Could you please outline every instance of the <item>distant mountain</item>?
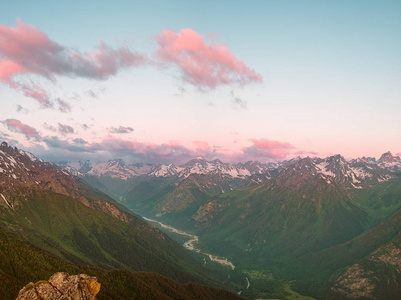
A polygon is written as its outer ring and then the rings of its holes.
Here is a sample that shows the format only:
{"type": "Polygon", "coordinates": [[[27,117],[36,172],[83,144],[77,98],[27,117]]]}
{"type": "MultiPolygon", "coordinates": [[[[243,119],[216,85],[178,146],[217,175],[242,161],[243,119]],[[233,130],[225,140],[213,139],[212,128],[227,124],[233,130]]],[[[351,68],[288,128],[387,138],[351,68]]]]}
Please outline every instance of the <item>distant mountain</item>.
{"type": "Polygon", "coordinates": [[[113,197],[136,212],[151,216],[157,216],[176,224],[184,220],[189,220],[198,208],[209,198],[239,188],[256,185],[272,179],[281,171],[285,169],[290,169],[294,166],[301,168],[305,167],[303,178],[309,172],[313,178],[342,185],[346,188],[359,189],[387,180],[393,177],[394,168],[388,169],[378,166],[373,158],[363,158],[347,161],[340,155],[323,158],[306,158],[311,164],[302,166],[296,163],[303,161],[300,157],[290,160],[277,163],[262,163],[255,161],[235,164],[225,163],[219,160],[208,161],[201,157],[193,159],[185,164],[178,166],[173,164],[165,165],[146,165],[142,164],[130,165],[126,164],[121,160],[112,160],[92,166],[89,161],[81,164],[81,169],[74,171],[70,170],[73,174],[77,173],[92,185],[113,197]]]}
{"type": "Polygon", "coordinates": [[[172,220],[186,219],[192,215],[206,199],[221,193],[227,192],[242,186],[248,186],[257,184],[271,178],[284,163],[277,164],[273,163],[265,164],[255,161],[236,164],[224,163],[219,160],[208,161],[201,157],[199,157],[179,166],[172,164],[167,165],[159,164],[152,165],[148,164],[126,164],[121,160],[111,160],[107,162],[101,162],[93,165],[88,161],[81,163],[78,169],[72,165],[66,164],[61,165],[65,170],[84,179],[94,187],[108,194],[133,210],[148,215],[164,216],[172,220]]]}
{"type": "MultiPolygon", "coordinates": [[[[210,278],[197,262],[181,247],[156,228],[148,225],[136,217],[110,197],[94,189],[79,177],[74,177],[60,167],[44,161],[25,151],[10,147],[5,142],[0,145],[0,228],[6,235],[33,245],[40,252],[50,253],[69,263],[80,265],[88,265],[106,270],[113,269],[128,269],[132,271],[152,271],[182,282],[194,281],[201,282],[211,282],[210,278]]],[[[1,269],[0,274],[18,278],[16,269],[1,269]]]]}
{"type": "MultiPolygon", "coordinates": [[[[335,156],[324,159],[318,159],[304,158],[282,170],[276,177],[257,186],[241,189],[213,198],[202,205],[193,217],[202,231],[209,232],[215,231],[215,237],[223,241],[231,240],[234,235],[237,240],[242,242],[241,248],[248,251],[261,251],[280,256],[294,248],[300,254],[325,248],[350,239],[362,232],[367,216],[366,212],[353,202],[349,194],[348,189],[361,186],[366,183],[358,173],[340,156],[335,156]],[[222,226],[226,230],[219,230],[222,226]]],[[[371,181],[374,175],[365,176],[371,181]]]]}
{"type": "Polygon", "coordinates": [[[100,162],[94,165],[90,161],[80,162],[79,167],[64,162],[59,164],[73,173],[80,174],[83,176],[87,175],[99,177],[106,177],[119,178],[125,180],[138,176],[171,177],[185,178],[192,174],[199,174],[208,175],[219,174],[233,178],[244,178],[249,177],[255,174],[268,176],[269,172],[286,163],[268,163],[266,164],[254,161],[236,164],[224,163],[219,160],[208,161],[201,157],[199,157],[181,165],[177,166],[173,164],[164,165],[162,164],[125,164],[124,160],[118,159],[110,160],[106,162],[100,162]]]}
{"type": "MultiPolygon", "coordinates": [[[[394,177],[390,172],[375,165],[361,160],[357,160],[348,162],[340,155],[335,155],[324,159],[316,158],[305,158],[296,163],[289,166],[285,171],[288,175],[299,179],[301,182],[308,178],[315,180],[321,179],[326,181],[329,184],[338,185],[347,188],[362,188],[371,184],[386,181],[394,177]]],[[[284,178],[287,185],[297,185],[297,183],[284,178]]]]}
{"type": "Polygon", "coordinates": [[[400,171],[401,169],[401,158],[398,156],[393,156],[390,151],[386,153],[384,153],[377,162],[377,165],[383,168],[385,168],[394,171],[400,171]]]}
{"type": "Polygon", "coordinates": [[[354,294],[355,298],[371,296],[382,299],[396,299],[388,296],[395,294],[381,290],[386,288],[398,290],[395,282],[384,284],[393,274],[386,271],[378,271],[370,265],[380,257],[383,268],[394,268],[401,259],[401,251],[398,252],[399,244],[386,245],[401,231],[401,227],[392,222],[385,225],[395,211],[398,216],[401,206],[401,181],[390,170],[384,169],[366,160],[358,160],[347,162],[340,154],[325,159],[315,158],[302,159],[286,167],[270,180],[252,187],[240,189],[211,198],[202,205],[193,217],[203,246],[236,261],[238,268],[277,273],[280,278],[295,280],[293,284],[298,292],[318,297],[338,299],[344,299],[353,294],[346,289],[355,288],[354,282],[360,282],[362,290],[367,287],[363,286],[364,278],[373,278],[371,282],[372,290],[366,294],[354,294]],[[369,254],[376,258],[364,261],[363,273],[358,265],[337,278],[328,294],[323,290],[331,277],[349,264],[354,265],[369,254]],[[350,273],[357,277],[354,281],[350,280],[350,273]],[[385,256],[372,255],[378,251],[385,256]],[[352,257],[350,252],[349,243],[352,243],[352,257]]]}
{"type": "MultiPolygon", "coordinates": [[[[359,159],[347,162],[340,154],[323,159],[319,158],[306,158],[298,160],[279,171],[276,176],[264,183],[244,189],[240,189],[229,194],[213,198],[202,206],[194,217],[199,222],[221,221],[221,217],[211,216],[216,212],[211,207],[218,207],[218,211],[225,213],[224,207],[233,205],[237,198],[241,203],[233,206],[239,208],[239,219],[245,219],[246,214],[255,219],[254,213],[260,214],[261,210],[253,203],[248,205],[245,211],[241,209],[247,201],[261,201],[265,206],[264,210],[270,210],[269,205],[264,199],[270,198],[276,210],[280,207],[276,204],[282,199],[284,207],[274,214],[275,218],[288,208],[290,199],[294,199],[298,208],[302,207],[302,203],[315,206],[314,210],[310,207],[307,213],[324,209],[324,204],[333,205],[335,201],[344,201],[345,216],[352,211],[351,206],[358,210],[357,205],[345,204],[351,201],[349,190],[361,189],[371,187],[396,177],[391,171],[379,167],[366,160],[359,159]],[[334,201],[325,200],[334,198],[334,201]]],[[[261,228],[271,228],[271,226],[264,224],[261,228]]],[[[237,220],[231,216],[233,211],[230,209],[230,219],[237,220]]],[[[301,212],[298,210],[294,210],[295,215],[301,212]]]]}

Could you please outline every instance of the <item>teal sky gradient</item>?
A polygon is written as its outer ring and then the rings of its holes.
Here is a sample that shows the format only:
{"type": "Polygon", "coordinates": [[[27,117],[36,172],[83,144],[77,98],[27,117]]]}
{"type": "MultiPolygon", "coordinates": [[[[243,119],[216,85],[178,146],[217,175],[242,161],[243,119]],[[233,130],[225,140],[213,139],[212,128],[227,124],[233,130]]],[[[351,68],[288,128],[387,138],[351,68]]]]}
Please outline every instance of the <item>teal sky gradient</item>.
{"type": "Polygon", "coordinates": [[[125,46],[150,58],[155,64],[121,70],[106,80],[87,79],[78,76],[71,78],[60,75],[51,80],[35,75],[19,75],[24,80],[38,82],[55,97],[65,100],[72,106],[71,112],[63,113],[56,110],[39,108],[38,103],[0,81],[0,137],[46,158],[91,159],[109,159],[118,154],[132,161],[184,161],[196,154],[233,161],[253,159],[267,160],[280,160],[298,156],[325,156],[339,153],[348,158],[363,156],[378,156],[387,151],[401,153],[401,1],[371,1],[362,1],[181,1],[0,1],[0,25],[15,27],[18,19],[44,33],[54,42],[84,52],[93,51],[100,40],[115,48],[125,46]],[[173,66],[159,66],[154,53],[157,48],[156,36],[165,28],[177,32],[188,27],[204,37],[207,43],[209,33],[213,44],[223,44],[234,57],[262,76],[264,81],[240,85],[234,83],[201,90],[196,86],[182,80],[177,68],[173,66]],[[99,149],[100,147],[73,152],[45,142],[51,137],[74,144],[73,139],[81,138],[92,145],[108,140],[136,142],[138,146],[99,149]],[[37,130],[39,137],[33,138],[5,124],[4,120],[15,119],[37,130]],[[181,159],[174,155],[160,154],[172,145],[180,145],[185,148],[181,159]],[[277,144],[259,149],[252,139],[275,141],[290,144],[292,148],[277,144]],[[133,132],[122,134],[112,133],[110,128],[133,127],[133,132]],[[71,126],[75,133],[60,133],[58,123],[71,126]],[[196,149],[199,141],[208,143],[208,150],[196,149]],[[280,155],[273,154],[276,146],[282,150],[280,155]]]}

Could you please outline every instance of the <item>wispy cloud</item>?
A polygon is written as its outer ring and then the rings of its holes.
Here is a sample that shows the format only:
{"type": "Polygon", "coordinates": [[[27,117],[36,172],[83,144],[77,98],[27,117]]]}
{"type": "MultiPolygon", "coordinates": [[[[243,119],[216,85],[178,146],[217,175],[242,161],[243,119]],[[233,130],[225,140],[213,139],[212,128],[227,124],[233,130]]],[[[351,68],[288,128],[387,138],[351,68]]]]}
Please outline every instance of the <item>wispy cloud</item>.
{"type": "Polygon", "coordinates": [[[84,92],[92,98],[97,99],[99,98],[97,94],[92,90],[87,90],[89,91],[84,92]]]}
{"type": "Polygon", "coordinates": [[[109,136],[104,138],[98,142],[89,142],[82,139],[75,139],[71,140],[61,138],[57,136],[49,136],[42,139],[49,149],[42,154],[43,157],[50,156],[55,157],[57,153],[61,156],[74,157],[79,158],[83,155],[94,160],[105,160],[115,158],[122,158],[132,162],[170,163],[184,163],[193,158],[199,156],[214,158],[211,156],[216,149],[211,149],[207,142],[195,141],[195,149],[188,147],[177,141],[171,141],[159,144],[153,143],[146,143],[133,140],[127,140],[109,136]]]}
{"type": "Polygon", "coordinates": [[[82,145],[77,145],[67,140],[62,140],[58,137],[56,136],[53,136],[49,137],[45,137],[44,136],[43,141],[49,148],[62,149],[63,151],[74,152],[91,152],[91,151],[82,145]]]}
{"type": "Polygon", "coordinates": [[[72,140],[74,141],[73,142],[76,144],[80,144],[84,145],[89,143],[81,138],[76,138],[72,140]]]}
{"type": "Polygon", "coordinates": [[[57,127],[44,123],[43,126],[45,129],[55,133],[59,133],[61,135],[65,135],[75,133],[75,132],[74,128],[68,125],[64,124],[58,123],[57,127]]]}
{"type": "Polygon", "coordinates": [[[58,109],[59,111],[64,113],[71,112],[71,108],[70,104],[63,100],[58,98],[57,100],[56,98],[56,102],[57,102],[59,107],[58,109]]]}
{"type": "Polygon", "coordinates": [[[40,136],[37,130],[29,125],[25,124],[20,121],[16,119],[7,119],[0,122],[3,123],[10,131],[15,132],[22,133],[28,140],[32,138],[38,139],[40,136]]]}
{"type": "Polygon", "coordinates": [[[221,44],[213,44],[211,41],[205,42],[204,37],[196,32],[188,28],[189,29],[183,29],[178,33],[173,30],[163,29],[162,33],[154,37],[160,47],[156,51],[156,57],[162,63],[174,65],[179,69],[183,81],[187,82],[197,87],[202,90],[207,89],[212,89],[222,85],[233,84],[245,85],[254,82],[262,82],[262,76],[249,67],[243,62],[232,55],[225,45],[221,44]]]}
{"type": "Polygon", "coordinates": [[[17,105],[16,111],[19,112],[26,114],[29,113],[29,110],[25,108],[20,105],[17,105]]]}
{"type": "Polygon", "coordinates": [[[109,128],[109,132],[111,133],[118,134],[124,134],[133,132],[135,130],[131,127],[129,127],[119,126],[118,128],[114,127],[109,128]]]}
{"type": "MultiPolygon", "coordinates": [[[[121,69],[133,67],[144,64],[148,61],[145,56],[131,51],[128,47],[123,47],[115,49],[100,40],[96,50],[91,52],[82,53],[72,48],[64,46],[50,39],[45,33],[38,30],[33,25],[27,25],[18,19],[16,27],[12,28],[4,25],[0,25],[0,82],[20,91],[26,96],[36,100],[40,105],[41,108],[55,108],[55,104],[48,92],[37,83],[30,83],[18,81],[17,77],[33,75],[39,76],[43,78],[55,80],[56,76],[65,76],[73,78],[88,78],[98,80],[104,80],[118,73],[121,69]]],[[[66,112],[69,108],[65,101],[57,100],[60,110],[66,112]]]]}
{"type": "Polygon", "coordinates": [[[74,133],[75,132],[74,128],[68,125],[64,124],[58,123],[58,132],[63,135],[70,134],[74,133]]]}
{"type": "MultiPolygon", "coordinates": [[[[71,105],[66,101],[53,96],[43,85],[43,79],[55,83],[58,77],[83,78],[98,80],[105,80],[117,74],[122,70],[146,64],[172,65],[177,67],[184,81],[195,86],[200,90],[212,89],[220,86],[233,84],[244,85],[254,82],[261,82],[263,77],[234,56],[225,45],[213,43],[191,29],[183,29],[179,32],[165,29],[155,37],[158,47],[155,53],[156,59],[155,63],[147,56],[133,51],[127,47],[113,47],[100,40],[95,50],[87,52],[81,52],[75,48],[62,45],[48,37],[47,34],[30,25],[25,24],[18,19],[15,28],[0,24],[0,82],[20,92],[27,97],[35,100],[41,108],[58,110],[65,113],[71,112],[71,105]]],[[[233,98],[242,108],[246,108],[246,103],[238,98],[233,98]]],[[[99,94],[92,90],[88,90],[87,94],[93,98],[97,98],[99,94]]],[[[180,89],[181,94],[186,90],[180,89]]]]}
{"type": "Polygon", "coordinates": [[[43,126],[45,129],[53,132],[57,132],[57,128],[53,126],[46,123],[44,123],[43,126]]]}
{"type": "Polygon", "coordinates": [[[232,102],[235,106],[246,110],[247,108],[247,101],[244,100],[234,94],[234,91],[231,91],[232,101],[232,102]]]}
{"type": "Polygon", "coordinates": [[[268,161],[277,161],[287,159],[302,151],[297,149],[289,143],[265,139],[250,139],[251,145],[247,147],[244,147],[237,152],[217,146],[211,146],[208,142],[196,140],[188,144],[184,144],[178,141],[171,141],[163,143],[150,143],[110,136],[106,136],[98,141],[87,141],[79,138],[71,139],[63,138],[55,136],[50,136],[42,139],[49,149],[47,154],[55,155],[61,152],[60,156],[74,157],[81,159],[82,155],[88,158],[96,161],[119,158],[124,159],[129,162],[166,163],[182,164],[196,157],[201,156],[208,160],[219,159],[225,162],[242,162],[251,160],[268,161]]]}

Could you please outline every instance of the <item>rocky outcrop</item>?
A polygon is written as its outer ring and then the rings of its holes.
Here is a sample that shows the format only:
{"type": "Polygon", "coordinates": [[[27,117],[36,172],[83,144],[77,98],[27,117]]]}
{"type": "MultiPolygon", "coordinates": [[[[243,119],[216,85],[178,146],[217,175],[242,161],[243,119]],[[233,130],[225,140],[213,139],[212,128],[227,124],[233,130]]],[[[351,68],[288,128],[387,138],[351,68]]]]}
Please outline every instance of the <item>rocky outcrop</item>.
{"type": "Polygon", "coordinates": [[[335,285],[330,289],[338,295],[340,295],[345,298],[348,297],[352,299],[363,298],[374,298],[373,293],[375,286],[370,279],[373,273],[372,271],[367,271],[358,264],[356,264],[348,268],[346,272],[336,280],[335,285]]]}
{"type": "Polygon", "coordinates": [[[92,277],[85,274],[75,275],[70,275],[66,273],[60,272],[52,275],[48,281],[40,281],[36,283],[30,283],[22,289],[20,291],[16,300],[56,300],[60,299],[83,300],[93,300],[99,291],[101,284],[97,282],[96,277],[92,277]]]}

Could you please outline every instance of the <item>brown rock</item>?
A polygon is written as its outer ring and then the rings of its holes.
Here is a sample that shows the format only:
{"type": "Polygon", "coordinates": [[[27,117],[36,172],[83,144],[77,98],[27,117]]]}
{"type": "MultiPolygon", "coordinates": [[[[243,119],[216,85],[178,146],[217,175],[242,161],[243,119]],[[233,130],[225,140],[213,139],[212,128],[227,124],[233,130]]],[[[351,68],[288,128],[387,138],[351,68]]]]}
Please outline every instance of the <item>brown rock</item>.
{"type": "Polygon", "coordinates": [[[66,273],[60,272],[52,275],[48,281],[40,281],[36,283],[30,283],[20,291],[17,300],[62,300],[66,299],[73,300],[94,300],[96,295],[100,290],[100,283],[98,283],[96,277],[92,277],[85,274],[75,275],[70,275],[66,273]]]}

